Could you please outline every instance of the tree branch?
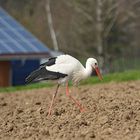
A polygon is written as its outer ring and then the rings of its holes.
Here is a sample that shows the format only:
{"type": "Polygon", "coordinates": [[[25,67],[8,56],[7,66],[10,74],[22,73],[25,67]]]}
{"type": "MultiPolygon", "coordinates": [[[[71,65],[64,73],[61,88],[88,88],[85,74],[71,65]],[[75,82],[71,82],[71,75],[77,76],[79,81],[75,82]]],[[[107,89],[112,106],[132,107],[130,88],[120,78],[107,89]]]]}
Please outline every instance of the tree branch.
{"type": "Polygon", "coordinates": [[[74,10],[75,10],[79,13],[83,15],[88,19],[86,20],[93,21],[93,17],[87,13],[80,7],[74,5],[74,6],[68,1],[66,1],[66,4],[69,6],[74,8],[74,10]]]}
{"type": "Polygon", "coordinates": [[[106,28],[104,27],[104,33],[103,33],[103,36],[104,38],[107,38],[107,37],[110,31],[110,32],[118,16],[119,12],[117,8],[119,6],[120,3],[118,1],[108,10],[107,16],[105,18],[109,18],[109,16],[112,16],[112,19],[106,28]],[[112,10],[115,10],[115,14],[111,15],[112,10]],[[115,9],[116,9],[116,10],[115,9]]]}

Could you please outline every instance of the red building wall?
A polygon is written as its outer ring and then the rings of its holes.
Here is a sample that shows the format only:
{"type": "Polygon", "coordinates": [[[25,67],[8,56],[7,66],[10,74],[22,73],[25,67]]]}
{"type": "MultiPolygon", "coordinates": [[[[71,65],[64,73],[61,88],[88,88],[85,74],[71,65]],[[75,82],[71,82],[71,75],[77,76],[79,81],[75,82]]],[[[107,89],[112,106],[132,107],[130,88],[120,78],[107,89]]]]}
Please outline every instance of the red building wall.
{"type": "Polygon", "coordinates": [[[5,87],[10,85],[10,62],[8,61],[0,61],[0,87],[5,87]]]}

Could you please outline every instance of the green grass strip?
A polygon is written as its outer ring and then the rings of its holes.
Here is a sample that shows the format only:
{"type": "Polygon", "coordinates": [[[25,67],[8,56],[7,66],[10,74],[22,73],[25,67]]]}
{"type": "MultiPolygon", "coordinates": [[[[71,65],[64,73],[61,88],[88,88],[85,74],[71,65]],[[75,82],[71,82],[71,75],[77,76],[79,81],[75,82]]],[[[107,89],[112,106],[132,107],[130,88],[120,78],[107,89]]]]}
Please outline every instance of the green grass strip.
{"type": "Polygon", "coordinates": [[[86,80],[81,83],[82,85],[86,84],[90,84],[103,83],[112,82],[112,81],[116,82],[120,82],[134,80],[140,80],[140,70],[135,70],[131,71],[128,71],[119,73],[115,73],[104,75],[103,76],[103,80],[101,81],[97,78],[99,77],[92,77],[86,80]]]}
{"type": "Polygon", "coordinates": [[[47,87],[51,87],[54,85],[50,83],[45,82],[47,83],[40,83],[25,85],[19,86],[15,86],[3,88],[0,88],[0,92],[13,92],[23,90],[36,89],[47,87]]]}
{"type": "MultiPolygon", "coordinates": [[[[129,81],[132,80],[140,80],[140,70],[131,70],[133,71],[128,71],[119,73],[115,73],[104,75],[103,76],[103,80],[101,81],[97,78],[99,77],[92,76],[94,77],[91,77],[88,79],[81,82],[81,85],[93,84],[102,83],[106,83],[114,81],[115,82],[129,81]]],[[[0,88],[0,92],[12,92],[22,90],[36,89],[41,88],[48,87],[52,87],[54,84],[47,82],[45,83],[39,83],[27,85],[19,86],[10,87],[4,88],[0,88]]]]}

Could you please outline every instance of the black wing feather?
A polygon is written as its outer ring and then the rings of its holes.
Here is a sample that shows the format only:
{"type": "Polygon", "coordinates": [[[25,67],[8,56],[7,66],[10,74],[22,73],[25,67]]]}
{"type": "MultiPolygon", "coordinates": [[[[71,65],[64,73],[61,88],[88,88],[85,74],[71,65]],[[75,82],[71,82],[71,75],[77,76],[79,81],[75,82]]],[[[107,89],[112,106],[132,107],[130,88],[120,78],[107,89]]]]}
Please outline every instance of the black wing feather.
{"type": "Polygon", "coordinates": [[[26,83],[37,82],[45,80],[55,80],[66,77],[68,75],[66,74],[65,74],[57,72],[48,71],[45,67],[40,67],[40,68],[32,72],[26,79],[26,83]]]}
{"type": "Polygon", "coordinates": [[[56,60],[57,57],[52,57],[48,59],[48,61],[40,65],[41,66],[50,66],[55,64],[56,60]]]}

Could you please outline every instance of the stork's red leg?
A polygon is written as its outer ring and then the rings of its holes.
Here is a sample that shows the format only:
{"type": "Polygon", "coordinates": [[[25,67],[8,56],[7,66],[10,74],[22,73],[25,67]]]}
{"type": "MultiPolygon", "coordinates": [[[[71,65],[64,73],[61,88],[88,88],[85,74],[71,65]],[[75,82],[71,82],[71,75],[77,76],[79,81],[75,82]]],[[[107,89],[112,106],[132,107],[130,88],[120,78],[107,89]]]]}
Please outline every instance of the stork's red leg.
{"type": "Polygon", "coordinates": [[[57,94],[59,86],[59,85],[58,83],[55,93],[53,95],[52,99],[48,112],[48,116],[52,115],[51,114],[51,112],[54,100],[57,94]]]}
{"type": "Polygon", "coordinates": [[[71,96],[69,92],[68,83],[67,81],[66,86],[66,95],[75,102],[75,104],[79,107],[81,112],[85,111],[84,110],[84,109],[79,102],[80,101],[78,101],[71,96]]]}

